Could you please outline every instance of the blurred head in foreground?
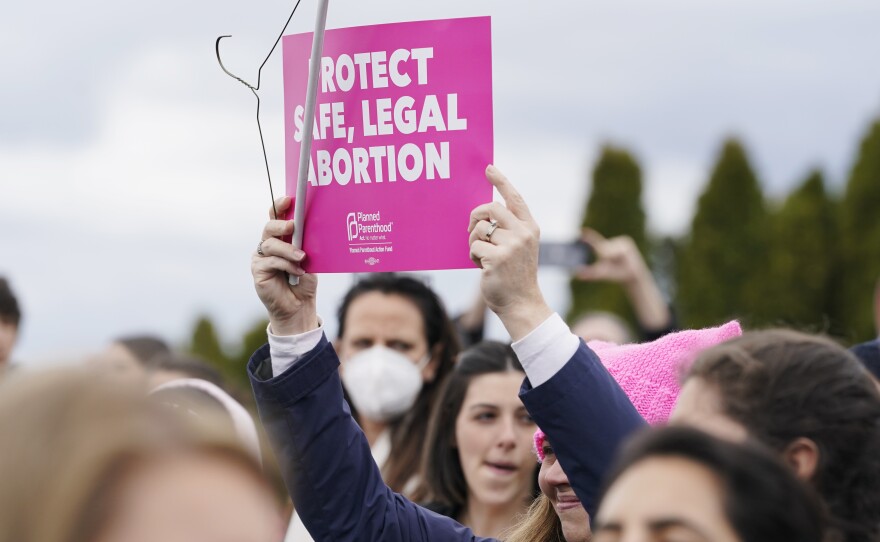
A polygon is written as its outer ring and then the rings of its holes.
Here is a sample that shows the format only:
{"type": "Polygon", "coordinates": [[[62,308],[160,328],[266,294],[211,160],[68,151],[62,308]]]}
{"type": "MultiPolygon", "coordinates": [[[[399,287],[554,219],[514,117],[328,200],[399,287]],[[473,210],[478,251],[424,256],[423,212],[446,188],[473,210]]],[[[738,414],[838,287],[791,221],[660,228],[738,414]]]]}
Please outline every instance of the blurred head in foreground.
{"type": "Polygon", "coordinates": [[[139,377],[143,376],[145,370],[154,359],[171,355],[171,349],[162,339],[149,335],[132,335],[114,340],[94,361],[101,362],[116,372],[139,377]]]}
{"type": "Polygon", "coordinates": [[[133,335],[117,339],[113,342],[92,361],[101,362],[104,367],[116,373],[146,379],[148,386],[152,389],[174,380],[192,378],[205,380],[225,389],[223,378],[219,371],[207,361],[195,356],[175,351],[162,339],[149,335],[133,335]]]}
{"type": "Polygon", "coordinates": [[[572,332],[588,342],[596,340],[620,345],[634,342],[634,335],[630,327],[620,316],[606,311],[590,311],[579,316],[572,325],[572,332]]]}
{"type": "Polygon", "coordinates": [[[213,423],[210,414],[182,417],[147,400],[144,390],[131,380],[104,376],[88,366],[33,373],[13,374],[0,382],[0,515],[0,542],[171,542],[199,540],[266,542],[278,540],[284,530],[272,492],[262,476],[256,459],[243,448],[227,425],[213,423]]]}
{"type": "Polygon", "coordinates": [[[21,314],[18,302],[8,284],[7,280],[0,276],[0,368],[7,364],[11,357],[11,353],[18,336],[19,326],[21,318],[21,314]]]}

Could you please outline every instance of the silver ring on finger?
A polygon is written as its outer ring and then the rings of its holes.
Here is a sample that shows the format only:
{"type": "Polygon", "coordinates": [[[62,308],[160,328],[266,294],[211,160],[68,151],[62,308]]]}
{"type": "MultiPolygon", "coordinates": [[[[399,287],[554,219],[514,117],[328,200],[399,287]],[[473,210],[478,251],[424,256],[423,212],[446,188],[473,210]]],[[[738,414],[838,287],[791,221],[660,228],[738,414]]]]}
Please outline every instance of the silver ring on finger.
{"type": "Polygon", "coordinates": [[[261,240],[257,248],[257,254],[262,257],[262,256],[266,256],[265,255],[262,249],[262,245],[265,240],[261,240]]]}
{"type": "Polygon", "coordinates": [[[486,241],[490,241],[491,237],[494,233],[498,227],[498,225],[497,221],[493,219],[494,220],[490,220],[488,229],[485,236],[486,237],[486,241]]]}

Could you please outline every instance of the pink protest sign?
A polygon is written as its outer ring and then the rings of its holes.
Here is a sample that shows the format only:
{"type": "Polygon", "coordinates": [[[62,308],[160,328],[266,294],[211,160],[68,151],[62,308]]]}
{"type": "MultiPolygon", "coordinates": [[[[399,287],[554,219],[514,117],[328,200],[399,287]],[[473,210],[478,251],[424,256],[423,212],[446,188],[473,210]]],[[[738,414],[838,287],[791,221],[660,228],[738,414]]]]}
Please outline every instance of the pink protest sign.
{"type": "MultiPolygon", "coordinates": [[[[310,272],[361,272],[467,268],[474,266],[469,257],[467,225],[471,209],[492,199],[492,190],[483,173],[493,158],[493,123],[491,89],[491,50],[490,17],[387,24],[326,31],[320,71],[307,195],[303,247],[309,257],[305,268],[310,272]]],[[[310,123],[303,120],[312,33],[287,36],[283,39],[286,179],[287,194],[295,194],[302,132],[310,123]]]]}

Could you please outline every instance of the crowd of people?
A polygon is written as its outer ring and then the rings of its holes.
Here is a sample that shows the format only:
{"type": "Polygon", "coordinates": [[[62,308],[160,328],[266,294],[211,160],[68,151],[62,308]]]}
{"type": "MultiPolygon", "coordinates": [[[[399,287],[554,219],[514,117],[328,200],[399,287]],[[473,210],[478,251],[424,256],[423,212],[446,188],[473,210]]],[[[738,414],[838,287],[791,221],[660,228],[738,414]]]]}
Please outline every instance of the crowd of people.
{"type": "MultiPolygon", "coordinates": [[[[681,329],[633,242],[625,237],[608,239],[593,230],[583,233],[599,260],[577,272],[580,279],[613,281],[623,285],[639,324],[635,332],[614,316],[592,311],[569,326],[546,303],[537,282],[540,229],[512,183],[492,165],[485,175],[504,200],[474,208],[468,229],[470,253],[481,274],[479,301],[466,314],[451,318],[437,294],[417,278],[391,274],[367,275],[349,290],[338,309],[338,336],[327,337],[317,308],[318,278],[302,267],[308,256],[287,241],[293,221],[269,219],[251,261],[255,289],[268,314],[267,342],[246,364],[257,412],[256,421],[209,363],[178,353],[153,337],[122,337],[83,366],[37,371],[5,370],[0,388],[0,542],[185,542],[411,541],[604,542],[609,541],[880,542],[880,344],[875,340],[849,350],[827,338],[784,329],[743,331],[735,320],[707,329],[681,329]],[[485,341],[481,333],[486,309],[499,316],[510,342],[485,341]],[[287,492],[280,498],[271,478],[276,466],[287,492]]],[[[6,282],[0,282],[0,365],[8,358],[22,315],[6,282]]],[[[274,205],[281,215],[292,203],[284,197],[274,205]]]]}

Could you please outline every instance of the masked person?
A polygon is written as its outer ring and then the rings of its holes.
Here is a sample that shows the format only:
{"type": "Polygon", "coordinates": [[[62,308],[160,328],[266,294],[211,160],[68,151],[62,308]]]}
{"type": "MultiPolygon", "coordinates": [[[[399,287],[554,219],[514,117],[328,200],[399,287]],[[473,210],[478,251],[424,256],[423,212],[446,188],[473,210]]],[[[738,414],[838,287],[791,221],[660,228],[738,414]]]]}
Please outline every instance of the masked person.
{"type": "MultiPolygon", "coordinates": [[[[459,347],[455,330],[439,297],[426,285],[415,278],[391,274],[375,274],[362,279],[347,292],[338,311],[338,337],[334,343],[342,361],[340,373],[352,414],[365,433],[375,462],[380,466],[384,480],[395,491],[407,493],[414,489],[432,408],[441,385],[452,369],[459,347]]],[[[309,534],[296,514],[292,519],[287,538],[290,542],[310,541],[309,534]]],[[[291,341],[269,326],[269,342],[283,352],[295,347],[291,341]]]]}

